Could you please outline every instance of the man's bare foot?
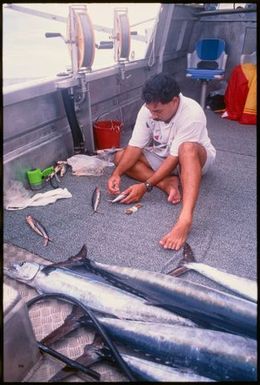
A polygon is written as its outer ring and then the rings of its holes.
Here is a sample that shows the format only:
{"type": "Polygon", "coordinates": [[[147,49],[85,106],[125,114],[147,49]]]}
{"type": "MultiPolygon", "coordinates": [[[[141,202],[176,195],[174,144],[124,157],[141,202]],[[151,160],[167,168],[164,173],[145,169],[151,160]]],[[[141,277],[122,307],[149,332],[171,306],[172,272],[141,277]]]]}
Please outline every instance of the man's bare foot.
{"type": "Polygon", "coordinates": [[[189,231],[191,226],[191,220],[181,219],[180,218],[170,232],[163,237],[160,241],[160,244],[166,249],[170,249],[179,250],[184,244],[188,236],[189,231]]]}
{"type": "Polygon", "coordinates": [[[172,177],[167,177],[162,180],[158,185],[159,189],[160,188],[168,194],[168,202],[171,202],[172,204],[176,204],[180,202],[181,200],[181,196],[179,188],[179,177],[177,176],[170,176],[172,177]]]}

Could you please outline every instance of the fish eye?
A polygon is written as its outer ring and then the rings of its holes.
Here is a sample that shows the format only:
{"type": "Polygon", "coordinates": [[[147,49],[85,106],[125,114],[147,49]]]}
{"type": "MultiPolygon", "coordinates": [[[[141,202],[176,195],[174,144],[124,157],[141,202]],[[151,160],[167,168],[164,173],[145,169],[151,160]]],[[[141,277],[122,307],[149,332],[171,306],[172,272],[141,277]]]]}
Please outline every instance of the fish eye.
{"type": "Polygon", "coordinates": [[[19,267],[20,265],[22,267],[25,263],[25,261],[23,261],[19,263],[19,267]]]}

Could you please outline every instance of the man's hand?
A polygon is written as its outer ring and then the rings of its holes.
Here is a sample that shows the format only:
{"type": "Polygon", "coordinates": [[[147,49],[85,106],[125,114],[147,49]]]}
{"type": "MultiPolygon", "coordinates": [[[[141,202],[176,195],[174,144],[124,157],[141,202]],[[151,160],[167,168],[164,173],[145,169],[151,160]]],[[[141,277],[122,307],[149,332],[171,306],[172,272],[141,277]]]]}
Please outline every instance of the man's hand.
{"type": "Polygon", "coordinates": [[[119,176],[113,176],[113,175],[108,179],[108,183],[107,185],[108,189],[111,194],[119,194],[120,192],[120,185],[121,177],[119,176]]]}
{"type": "Polygon", "coordinates": [[[122,193],[128,195],[119,202],[128,204],[133,202],[137,202],[140,201],[146,191],[145,185],[143,183],[139,183],[131,186],[122,192],[122,193]]]}

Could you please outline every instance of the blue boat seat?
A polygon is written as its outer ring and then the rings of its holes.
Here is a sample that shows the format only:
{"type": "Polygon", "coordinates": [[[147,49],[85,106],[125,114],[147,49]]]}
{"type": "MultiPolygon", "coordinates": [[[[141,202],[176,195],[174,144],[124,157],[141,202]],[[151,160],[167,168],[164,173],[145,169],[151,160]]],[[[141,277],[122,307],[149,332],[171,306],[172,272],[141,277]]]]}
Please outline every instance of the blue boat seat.
{"type": "Polygon", "coordinates": [[[186,76],[191,78],[200,80],[202,83],[201,98],[200,103],[203,109],[205,107],[206,93],[208,81],[215,79],[219,79],[220,80],[224,78],[225,71],[227,58],[228,56],[225,51],[225,41],[222,39],[210,38],[200,40],[196,43],[195,50],[191,53],[187,53],[187,63],[186,76]]]}

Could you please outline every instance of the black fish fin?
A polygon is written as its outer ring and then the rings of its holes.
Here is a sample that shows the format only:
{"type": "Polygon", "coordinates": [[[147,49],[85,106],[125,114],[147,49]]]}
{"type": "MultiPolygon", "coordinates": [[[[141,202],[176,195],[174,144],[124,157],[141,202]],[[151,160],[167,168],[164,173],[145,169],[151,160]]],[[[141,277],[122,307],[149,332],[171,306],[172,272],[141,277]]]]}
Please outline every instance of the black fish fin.
{"type": "Polygon", "coordinates": [[[186,263],[192,262],[196,262],[194,255],[194,254],[190,245],[186,242],[184,245],[183,250],[183,258],[182,258],[185,262],[186,263]]]}
{"type": "Polygon", "coordinates": [[[196,262],[193,252],[189,244],[187,242],[184,244],[182,257],[177,267],[167,273],[167,274],[172,276],[177,277],[183,274],[188,271],[189,271],[189,267],[186,265],[191,262],[196,262]]]}
{"type": "Polygon", "coordinates": [[[81,261],[87,258],[87,248],[85,244],[84,243],[81,249],[78,254],[77,254],[74,256],[69,257],[68,260],[73,261],[81,261]]]}
{"type": "Polygon", "coordinates": [[[42,270],[44,273],[48,275],[49,273],[53,271],[58,267],[68,267],[76,263],[85,263],[86,260],[88,260],[87,255],[87,248],[85,244],[84,243],[79,253],[74,256],[69,257],[67,260],[58,262],[55,262],[49,265],[46,265],[42,270]]]}

